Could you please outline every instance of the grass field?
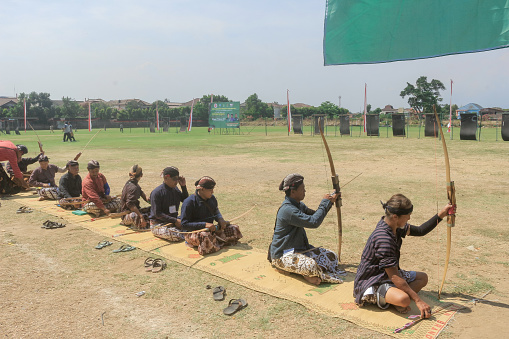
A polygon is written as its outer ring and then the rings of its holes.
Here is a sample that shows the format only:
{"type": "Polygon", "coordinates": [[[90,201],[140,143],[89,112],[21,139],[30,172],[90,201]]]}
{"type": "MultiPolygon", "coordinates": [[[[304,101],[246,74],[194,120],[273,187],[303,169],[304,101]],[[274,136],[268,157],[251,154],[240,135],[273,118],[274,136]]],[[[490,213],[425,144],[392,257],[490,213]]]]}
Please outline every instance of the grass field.
{"type": "MultiPolygon", "coordinates": [[[[206,128],[194,128],[190,133],[144,133],[144,129],[102,130],[89,145],[80,159],[82,176],[90,159],[98,160],[114,194],[120,193],[133,163],[143,167],[144,176],[140,184],[147,194],[161,182],[160,173],[165,166],[177,166],[186,178],[190,192],[196,179],[207,174],[217,181],[215,193],[222,213],[228,220],[257,205],[249,215],[238,221],[244,236],[243,241],[256,248],[266,249],[271,240],[275,215],[285,195],[277,190],[279,183],[289,173],[297,172],[305,176],[307,193],[304,203],[315,209],[324,194],[331,191],[330,169],[321,138],[310,134],[310,128],[305,126],[303,135],[288,135],[284,126],[243,126],[238,134],[221,135],[217,130],[209,135],[206,128]]],[[[61,263],[77,279],[70,282],[70,289],[76,288],[78,279],[116,291],[141,285],[158,297],[149,306],[151,312],[170,312],[179,325],[175,328],[185,331],[191,328],[190,337],[221,337],[233,335],[251,337],[286,337],[312,335],[317,337],[378,338],[379,334],[365,330],[342,320],[309,312],[302,306],[235,286],[228,287],[249,299],[250,306],[234,319],[224,320],[217,308],[203,304],[198,291],[209,282],[225,284],[221,279],[174,264],[157,277],[135,274],[134,262],[145,255],[140,253],[121,258],[89,250],[102,238],[78,229],[65,237],[72,243],[64,245],[70,259],[62,258],[58,237],[50,235],[22,237],[23,232],[8,229],[20,219],[39,225],[42,215],[23,216],[2,213],[3,244],[14,241],[21,245],[24,241],[41,255],[61,263]],[[112,271],[113,280],[104,276],[96,279],[98,265],[112,271]],[[170,295],[163,292],[172,285],[170,295]]],[[[445,332],[446,337],[485,336],[487,330],[476,332],[476,325],[485,325],[486,315],[508,314],[507,297],[509,257],[509,208],[508,143],[500,140],[500,129],[482,128],[482,141],[459,141],[459,128],[454,131],[454,141],[446,137],[451,164],[451,176],[456,185],[458,210],[453,236],[452,253],[444,292],[472,298],[487,291],[504,301],[503,306],[481,305],[483,313],[462,314],[445,332]]],[[[334,136],[334,126],[328,126],[327,137],[341,185],[362,174],[343,188],[343,240],[342,261],[350,269],[355,269],[367,238],[383,213],[380,203],[396,193],[403,193],[413,201],[414,209],[410,223],[421,224],[446,203],[444,158],[441,144],[438,139],[420,137],[416,127],[410,129],[409,138],[394,138],[381,127],[380,137],[351,136],[334,136]]],[[[445,222],[424,238],[411,237],[404,240],[402,251],[402,268],[427,272],[430,280],[425,290],[434,291],[440,282],[445,255],[445,222]]],[[[62,133],[38,132],[51,163],[61,166],[83,148],[96,132],[80,131],[74,134],[78,142],[62,143],[62,133]]],[[[165,326],[151,327],[119,317],[117,331],[137,337],[180,337],[165,326]]],[[[319,229],[307,231],[311,244],[337,249],[336,218],[331,211],[319,229]]],[[[37,139],[33,131],[9,136],[9,140],[27,145],[31,157],[37,154],[37,139]]],[[[23,248],[3,247],[2,263],[9,263],[23,248]]],[[[13,336],[35,334],[10,330],[13,336]]],[[[2,201],[6,211],[16,207],[2,201]]],[[[93,336],[95,330],[87,329],[83,332],[93,336]]],[[[65,308],[69,300],[61,300],[61,306],[65,308]]],[[[64,275],[56,273],[53,283],[64,275]]],[[[34,294],[34,286],[24,288],[34,294]]],[[[497,333],[497,324],[489,330],[497,333]]]]}

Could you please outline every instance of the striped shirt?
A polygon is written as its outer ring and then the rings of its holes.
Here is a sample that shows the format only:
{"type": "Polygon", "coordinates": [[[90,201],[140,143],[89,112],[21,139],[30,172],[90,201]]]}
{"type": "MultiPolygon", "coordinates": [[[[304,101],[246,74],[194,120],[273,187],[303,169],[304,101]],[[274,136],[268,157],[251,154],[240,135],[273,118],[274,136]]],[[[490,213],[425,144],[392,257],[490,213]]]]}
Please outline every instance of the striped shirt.
{"type": "Polygon", "coordinates": [[[369,287],[373,286],[377,287],[381,284],[387,282],[392,282],[384,269],[394,267],[399,269],[400,251],[402,244],[402,240],[410,230],[409,236],[419,236],[425,234],[417,234],[417,229],[427,229],[426,233],[432,230],[441,220],[437,214],[419,227],[407,224],[402,228],[398,228],[395,235],[390,226],[384,221],[384,217],[381,218],[372,234],[370,236],[363,251],[360,264],[358,268],[354,283],[354,292],[355,302],[359,304],[364,293],[369,287]]]}

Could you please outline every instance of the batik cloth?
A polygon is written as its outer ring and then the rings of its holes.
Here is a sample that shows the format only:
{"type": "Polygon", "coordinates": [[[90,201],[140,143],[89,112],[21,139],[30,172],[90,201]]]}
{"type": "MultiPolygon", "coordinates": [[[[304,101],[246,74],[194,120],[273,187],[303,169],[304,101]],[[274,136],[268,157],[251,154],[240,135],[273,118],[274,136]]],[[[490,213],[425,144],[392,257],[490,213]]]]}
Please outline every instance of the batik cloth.
{"type": "Polygon", "coordinates": [[[143,217],[146,222],[146,226],[144,227],[143,228],[141,223],[142,219],[134,212],[129,213],[123,216],[122,215],[122,220],[120,224],[125,226],[129,226],[131,229],[139,231],[148,231],[149,229],[149,222],[148,215],[147,211],[149,211],[149,207],[144,209],[140,209],[140,211],[143,217]]]}
{"type": "Polygon", "coordinates": [[[37,192],[39,195],[41,197],[45,199],[52,200],[58,200],[59,195],[59,191],[57,187],[51,187],[47,188],[42,188],[37,190],[37,192]]]}
{"type": "MultiPolygon", "coordinates": [[[[103,202],[104,207],[110,211],[112,213],[118,212],[120,208],[121,202],[120,204],[120,199],[115,197],[110,202],[104,203],[103,202]]],[[[99,207],[98,208],[94,202],[88,202],[83,208],[84,211],[88,213],[93,215],[98,216],[102,213],[102,211],[99,207]]]]}
{"type": "Polygon", "coordinates": [[[167,240],[171,242],[179,242],[183,240],[184,240],[184,234],[178,233],[176,233],[182,230],[180,230],[172,224],[166,226],[161,224],[157,224],[155,225],[151,225],[150,227],[153,234],[156,237],[167,240]]]}
{"type": "Polygon", "coordinates": [[[76,197],[78,198],[63,198],[59,200],[59,204],[61,208],[63,208],[67,210],[74,210],[82,207],[84,201],[83,201],[81,197],[76,197]]]}
{"type": "Polygon", "coordinates": [[[185,234],[185,240],[188,245],[193,247],[197,247],[198,253],[202,255],[213,253],[221,249],[222,247],[236,244],[239,239],[243,237],[238,226],[236,225],[229,225],[222,231],[216,231],[213,233],[206,231],[195,233],[185,234]]]}
{"type": "Polygon", "coordinates": [[[327,249],[321,248],[315,248],[307,253],[288,253],[277,259],[272,259],[272,265],[281,270],[309,277],[316,277],[320,278],[322,282],[335,283],[343,283],[341,277],[347,273],[339,268],[337,255],[333,252],[327,249]]]}

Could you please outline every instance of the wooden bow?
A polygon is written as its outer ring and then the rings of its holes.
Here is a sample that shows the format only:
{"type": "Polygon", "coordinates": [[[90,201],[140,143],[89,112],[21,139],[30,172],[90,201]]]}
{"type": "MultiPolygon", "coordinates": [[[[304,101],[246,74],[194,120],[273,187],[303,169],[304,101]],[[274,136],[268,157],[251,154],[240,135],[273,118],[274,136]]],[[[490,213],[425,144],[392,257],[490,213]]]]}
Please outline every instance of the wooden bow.
{"type": "Polygon", "coordinates": [[[447,272],[450,256],[451,246],[452,232],[452,228],[455,224],[455,213],[456,207],[455,188],[454,183],[451,179],[450,174],[450,166],[448,152],[440,120],[434,105],[434,114],[437,121],[438,127],[440,134],[444,153],[446,173],[447,197],[452,206],[448,213],[447,220],[447,237],[446,258],[442,280],[440,286],[438,293],[438,298],[440,298],[441,293],[445,280],[447,272]]]}
{"type": "Polygon", "coordinates": [[[34,132],[36,135],[38,139],[38,143],[40,151],[40,153],[44,153],[42,146],[43,146],[41,141],[37,133],[30,123],[27,120],[27,122],[30,127],[34,132]]]}
{"type": "Polygon", "coordinates": [[[318,122],[320,133],[328,158],[331,171],[332,185],[335,191],[339,195],[335,203],[336,208],[337,212],[338,232],[338,261],[340,261],[342,241],[342,226],[341,211],[342,201],[340,193],[340,188],[338,175],[336,173],[333,161],[330,150],[323,132],[322,125],[321,126],[322,119],[320,118],[318,122]]]}

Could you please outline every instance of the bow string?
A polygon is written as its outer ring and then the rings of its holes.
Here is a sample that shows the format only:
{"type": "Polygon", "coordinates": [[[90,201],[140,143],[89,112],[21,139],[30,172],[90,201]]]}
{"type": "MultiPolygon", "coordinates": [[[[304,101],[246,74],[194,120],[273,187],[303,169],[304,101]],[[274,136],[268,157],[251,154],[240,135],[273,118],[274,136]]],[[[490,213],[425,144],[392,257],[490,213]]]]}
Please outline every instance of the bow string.
{"type": "Polygon", "coordinates": [[[336,173],[334,164],[330,150],[328,144],[324,135],[321,123],[323,118],[320,118],[318,122],[321,137],[327,154],[331,171],[332,185],[335,192],[339,195],[335,203],[337,213],[338,233],[338,261],[340,261],[341,254],[342,240],[342,226],[341,211],[342,201],[340,193],[340,188],[338,175],[336,173]]]}
{"type": "Polygon", "coordinates": [[[455,225],[455,220],[456,202],[454,181],[451,181],[450,170],[450,164],[449,160],[448,151],[442,128],[441,122],[437,113],[435,106],[433,106],[434,110],[434,114],[437,122],[441,138],[444,155],[446,174],[447,196],[449,201],[452,205],[452,207],[449,211],[447,217],[447,238],[446,257],[443,276],[441,282],[438,292],[438,296],[439,300],[445,282],[448,266],[450,258],[451,247],[452,233],[452,229],[455,225]]]}

